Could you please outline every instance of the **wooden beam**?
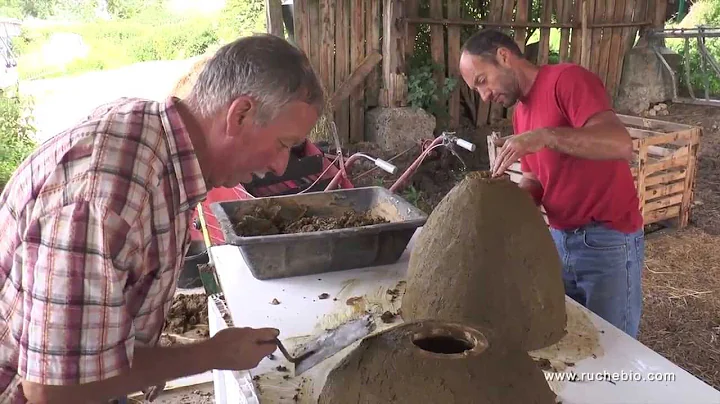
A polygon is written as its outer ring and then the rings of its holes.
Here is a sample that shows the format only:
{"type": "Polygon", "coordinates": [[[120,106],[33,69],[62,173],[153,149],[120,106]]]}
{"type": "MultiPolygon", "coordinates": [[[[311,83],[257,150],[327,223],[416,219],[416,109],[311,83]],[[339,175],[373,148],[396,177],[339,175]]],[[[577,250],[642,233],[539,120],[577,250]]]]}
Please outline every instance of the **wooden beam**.
{"type": "MultiPolygon", "coordinates": [[[[481,20],[457,19],[423,18],[425,17],[408,17],[403,20],[409,24],[448,25],[475,26],[481,26],[507,28],[582,28],[582,24],[564,23],[542,23],[530,22],[508,21],[500,21],[496,22],[481,20]]],[[[652,26],[652,21],[638,22],[626,21],[628,22],[587,24],[587,28],[612,28],[635,27],[652,26]]]]}
{"type": "Polygon", "coordinates": [[[361,63],[337,89],[334,93],[331,98],[330,104],[333,109],[341,103],[359,86],[364,82],[367,77],[379,63],[383,59],[379,52],[372,52],[371,54],[367,55],[361,63]]]}
{"type": "Polygon", "coordinates": [[[265,5],[267,13],[266,17],[267,19],[267,32],[273,35],[283,38],[285,37],[284,32],[284,25],[282,13],[282,7],[281,0],[265,0],[265,5]]]}

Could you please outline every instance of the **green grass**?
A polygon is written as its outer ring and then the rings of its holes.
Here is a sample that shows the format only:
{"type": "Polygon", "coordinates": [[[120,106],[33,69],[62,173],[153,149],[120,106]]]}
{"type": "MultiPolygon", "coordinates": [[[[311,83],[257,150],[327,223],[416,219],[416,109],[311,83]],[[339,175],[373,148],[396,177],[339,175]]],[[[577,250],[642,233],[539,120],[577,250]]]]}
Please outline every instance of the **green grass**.
{"type": "Polygon", "coordinates": [[[170,21],[158,21],[154,22],[119,20],[45,26],[26,29],[15,42],[19,55],[18,70],[21,80],[47,78],[73,74],[96,70],[106,70],[144,61],[184,59],[204,53],[207,49],[220,41],[216,19],[205,17],[199,17],[170,21]],[[52,35],[58,33],[78,34],[88,49],[87,55],[68,61],[48,60],[46,51],[52,35]]]}
{"type": "Polygon", "coordinates": [[[68,23],[53,23],[45,22],[41,24],[26,22],[22,35],[13,41],[13,45],[19,56],[18,69],[21,80],[50,78],[96,70],[106,70],[146,61],[184,59],[203,54],[210,48],[252,33],[265,31],[264,0],[227,0],[225,10],[212,14],[190,15],[176,15],[159,7],[146,8],[141,12],[132,14],[132,18],[116,18],[109,20],[78,20],[68,23]],[[87,54],[71,59],[74,55],[69,52],[65,55],[55,47],[52,53],[60,53],[64,57],[54,60],[48,57],[48,47],[54,35],[63,33],[74,34],[80,37],[88,50],[87,54]]]}

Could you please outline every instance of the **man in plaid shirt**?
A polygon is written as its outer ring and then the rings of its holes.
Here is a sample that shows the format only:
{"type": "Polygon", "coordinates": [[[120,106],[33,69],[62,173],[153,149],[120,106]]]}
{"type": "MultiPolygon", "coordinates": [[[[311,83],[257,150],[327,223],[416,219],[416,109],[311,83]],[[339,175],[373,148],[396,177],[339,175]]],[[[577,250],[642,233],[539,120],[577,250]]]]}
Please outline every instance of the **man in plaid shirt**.
{"type": "Polygon", "coordinates": [[[283,175],[291,147],[303,141],[317,120],[323,104],[323,91],[305,55],[282,39],[267,34],[240,39],[221,48],[208,63],[187,99],[169,98],[163,102],[125,98],[97,109],[90,117],[41,145],[19,168],[0,196],[0,344],[0,403],[73,403],[104,402],[176,378],[213,369],[248,370],[275,350],[276,329],[231,328],[220,332],[207,341],[187,346],[156,347],[175,290],[177,277],[189,244],[189,222],[194,208],[214,186],[233,187],[267,171],[283,175]]]}

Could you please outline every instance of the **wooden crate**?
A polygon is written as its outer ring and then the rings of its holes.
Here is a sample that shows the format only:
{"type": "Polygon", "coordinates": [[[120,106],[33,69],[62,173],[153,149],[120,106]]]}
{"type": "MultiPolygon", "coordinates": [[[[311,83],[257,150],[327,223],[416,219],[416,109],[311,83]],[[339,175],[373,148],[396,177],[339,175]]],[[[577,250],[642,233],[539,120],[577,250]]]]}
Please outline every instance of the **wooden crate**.
{"type": "MultiPolygon", "coordinates": [[[[684,228],[688,223],[694,195],[696,175],[697,157],[702,130],[700,127],[632,116],[618,115],[627,128],[633,140],[634,158],[630,163],[631,169],[637,190],[645,225],[673,219],[677,228],[684,228]]],[[[519,161],[510,166],[506,172],[513,182],[519,182],[522,176],[519,161]]],[[[491,167],[495,159],[498,149],[488,135],[488,153],[491,167]]],[[[547,220],[543,209],[543,216],[547,220]]]]}

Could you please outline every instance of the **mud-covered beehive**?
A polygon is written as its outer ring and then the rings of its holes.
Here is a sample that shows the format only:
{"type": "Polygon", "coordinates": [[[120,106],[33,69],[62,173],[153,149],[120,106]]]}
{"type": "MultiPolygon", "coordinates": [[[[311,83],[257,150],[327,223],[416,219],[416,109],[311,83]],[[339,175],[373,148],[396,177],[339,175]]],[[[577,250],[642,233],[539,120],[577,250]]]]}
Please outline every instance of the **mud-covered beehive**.
{"type": "Polygon", "coordinates": [[[488,330],[480,330],[458,324],[435,321],[423,321],[400,325],[366,338],[351,352],[338,363],[329,374],[318,399],[318,404],[333,404],[344,403],[367,404],[389,403],[402,404],[434,403],[451,404],[507,404],[512,403],[535,404],[555,404],[555,396],[545,379],[542,371],[526,353],[518,350],[508,350],[492,344],[486,336],[488,330]]]}
{"type": "Polygon", "coordinates": [[[471,172],[450,191],[432,212],[414,244],[409,263],[406,292],[402,300],[402,316],[405,322],[432,319],[490,328],[507,345],[527,351],[543,348],[559,341],[565,334],[566,317],[561,262],[551,236],[539,210],[528,193],[505,177],[491,178],[490,172],[471,172]]]}

